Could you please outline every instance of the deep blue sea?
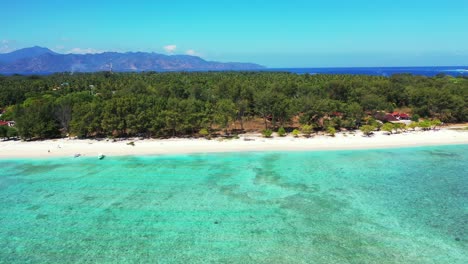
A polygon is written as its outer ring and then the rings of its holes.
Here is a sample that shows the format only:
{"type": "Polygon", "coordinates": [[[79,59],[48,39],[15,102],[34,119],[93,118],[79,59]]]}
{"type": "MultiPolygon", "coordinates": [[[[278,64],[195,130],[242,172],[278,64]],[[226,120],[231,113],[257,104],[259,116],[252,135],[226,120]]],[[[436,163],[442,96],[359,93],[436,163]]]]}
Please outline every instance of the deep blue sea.
{"type": "MultiPolygon", "coordinates": [[[[361,75],[382,76],[389,77],[396,74],[408,74],[431,77],[441,74],[457,77],[459,76],[468,77],[468,66],[444,66],[442,67],[342,67],[320,68],[267,68],[260,70],[252,70],[255,72],[287,72],[301,74],[340,74],[361,75]]],[[[207,72],[204,70],[187,70],[187,72],[207,72]]],[[[52,73],[34,73],[38,75],[48,75],[52,73]]],[[[175,72],[173,71],[163,71],[162,72],[175,72]]],[[[251,71],[249,70],[238,70],[241,71],[251,71]]]]}
{"type": "Polygon", "coordinates": [[[395,74],[406,74],[419,75],[431,77],[439,74],[443,74],[453,76],[468,76],[468,66],[447,66],[445,67],[361,67],[339,68],[277,68],[267,69],[264,71],[284,72],[288,72],[300,74],[340,74],[363,75],[381,76],[385,76],[389,77],[395,74]]]}
{"type": "Polygon", "coordinates": [[[231,153],[163,156],[87,158],[13,159],[0,161],[0,263],[273,263],[411,263],[468,264],[468,145],[393,149],[340,151],[231,153]]]}

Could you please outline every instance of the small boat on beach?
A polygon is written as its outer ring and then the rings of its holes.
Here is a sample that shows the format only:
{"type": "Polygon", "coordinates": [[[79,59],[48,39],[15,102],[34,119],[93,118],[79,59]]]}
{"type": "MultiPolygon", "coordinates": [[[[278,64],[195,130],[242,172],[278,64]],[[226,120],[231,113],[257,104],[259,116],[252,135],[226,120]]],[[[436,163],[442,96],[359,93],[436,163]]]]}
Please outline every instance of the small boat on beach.
{"type": "Polygon", "coordinates": [[[81,154],[79,153],[75,154],[74,153],[74,158],[77,158],[81,156],[81,154]]]}
{"type": "Polygon", "coordinates": [[[105,155],[101,153],[98,155],[98,159],[101,160],[105,158],[105,155]]]}

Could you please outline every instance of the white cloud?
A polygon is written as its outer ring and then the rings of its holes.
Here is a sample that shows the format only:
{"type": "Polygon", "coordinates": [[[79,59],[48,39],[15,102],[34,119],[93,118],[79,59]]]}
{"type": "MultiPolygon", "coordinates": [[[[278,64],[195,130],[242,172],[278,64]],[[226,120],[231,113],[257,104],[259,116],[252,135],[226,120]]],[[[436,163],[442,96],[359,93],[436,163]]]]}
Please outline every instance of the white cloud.
{"type": "Polygon", "coordinates": [[[12,47],[12,44],[16,43],[14,42],[16,41],[12,41],[4,39],[0,41],[0,53],[6,53],[10,52],[14,50],[14,47],[12,47]]]}
{"type": "Polygon", "coordinates": [[[81,54],[91,54],[102,53],[102,51],[90,48],[72,48],[72,49],[68,51],[68,53],[81,54]]]}
{"type": "Polygon", "coordinates": [[[57,45],[55,48],[55,50],[64,50],[65,48],[65,46],[61,45],[57,45]]]}
{"type": "Polygon", "coordinates": [[[186,51],[186,54],[192,56],[200,56],[201,54],[192,49],[190,49],[186,51]]]}
{"type": "Polygon", "coordinates": [[[166,52],[169,53],[174,53],[177,48],[177,46],[175,45],[168,45],[163,47],[166,52]]]}

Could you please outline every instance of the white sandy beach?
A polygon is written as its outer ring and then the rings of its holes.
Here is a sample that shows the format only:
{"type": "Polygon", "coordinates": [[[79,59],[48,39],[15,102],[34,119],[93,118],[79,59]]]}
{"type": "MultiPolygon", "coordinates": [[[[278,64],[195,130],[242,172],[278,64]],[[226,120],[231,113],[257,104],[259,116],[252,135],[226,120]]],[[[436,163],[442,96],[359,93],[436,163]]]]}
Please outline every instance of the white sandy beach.
{"type": "Polygon", "coordinates": [[[83,156],[98,156],[99,152],[107,156],[140,155],[183,154],[196,153],[231,152],[254,151],[300,151],[386,148],[438,145],[468,144],[468,131],[458,131],[446,129],[439,130],[408,132],[390,135],[383,132],[377,132],[371,137],[364,137],[361,132],[351,133],[339,133],[334,137],[322,135],[316,135],[310,138],[295,138],[291,136],[283,137],[263,138],[259,135],[251,134],[240,135],[239,139],[214,139],[210,140],[202,139],[183,139],[179,138],[169,139],[131,139],[113,142],[112,140],[94,140],[62,139],[26,142],[20,141],[6,141],[0,142],[0,158],[44,158],[51,157],[72,156],[79,153],[83,156]],[[126,144],[132,141],[136,144],[133,146],[126,144]]]}

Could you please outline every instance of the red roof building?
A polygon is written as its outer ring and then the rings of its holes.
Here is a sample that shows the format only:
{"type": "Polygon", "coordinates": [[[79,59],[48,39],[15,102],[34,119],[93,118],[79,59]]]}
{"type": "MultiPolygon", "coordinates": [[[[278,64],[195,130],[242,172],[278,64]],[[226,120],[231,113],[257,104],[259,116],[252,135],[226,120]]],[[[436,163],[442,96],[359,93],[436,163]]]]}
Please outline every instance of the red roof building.
{"type": "Polygon", "coordinates": [[[392,114],[388,114],[384,116],[383,121],[391,122],[394,121],[398,121],[399,119],[392,114]]]}
{"type": "Polygon", "coordinates": [[[410,116],[409,115],[404,113],[400,113],[400,119],[410,119],[410,116]]]}
{"type": "Polygon", "coordinates": [[[391,115],[397,119],[408,120],[410,119],[410,116],[408,114],[404,113],[392,112],[394,113],[389,114],[391,115]]]}

